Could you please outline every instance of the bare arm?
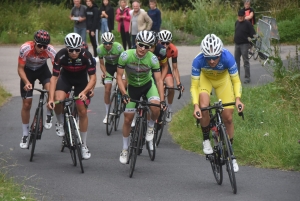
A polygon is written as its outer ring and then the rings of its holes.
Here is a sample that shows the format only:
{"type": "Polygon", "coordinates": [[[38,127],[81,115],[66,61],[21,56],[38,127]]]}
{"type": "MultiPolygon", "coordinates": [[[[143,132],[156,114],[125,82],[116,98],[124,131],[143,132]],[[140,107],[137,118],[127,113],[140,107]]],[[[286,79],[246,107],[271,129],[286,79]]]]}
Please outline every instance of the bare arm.
{"type": "Polygon", "coordinates": [[[124,69],[120,68],[117,68],[117,83],[121,93],[123,95],[127,93],[125,89],[125,86],[122,80],[122,77],[124,73],[124,69]]]}
{"type": "Polygon", "coordinates": [[[103,59],[99,59],[100,61],[100,70],[101,70],[103,74],[102,73],[102,78],[105,78],[106,74],[106,68],[104,62],[104,60],[103,59]]]}
{"type": "Polygon", "coordinates": [[[24,68],[25,68],[25,65],[18,63],[18,73],[21,79],[24,83],[25,84],[24,89],[26,91],[27,91],[32,89],[32,82],[31,84],[27,78],[24,68]]]}
{"type": "Polygon", "coordinates": [[[160,98],[160,101],[164,101],[164,94],[163,81],[161,77],[161,73],[159,72],[154,72],[154,76],[158,90],[160,98]]]}
{"type": "Polygon", "coordinates": [[[161,73],[161,77],[163,80],[166,76],[168,71],[168,62],[167,61],[161,65],[162,69],[161,73]]]}
{"type": "Polygon", "coordinates": [[[177,63],[172,63],[172,69],[173,75],[176,81],[177,85],[181,84],[180,83],[180,77],[177,63]]]}

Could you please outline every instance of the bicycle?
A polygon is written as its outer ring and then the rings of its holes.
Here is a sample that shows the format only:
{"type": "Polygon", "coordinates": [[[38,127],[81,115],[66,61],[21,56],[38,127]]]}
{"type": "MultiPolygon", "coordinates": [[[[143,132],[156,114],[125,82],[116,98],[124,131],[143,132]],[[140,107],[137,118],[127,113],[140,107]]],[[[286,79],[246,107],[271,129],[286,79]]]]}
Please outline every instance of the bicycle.
{"type": "MultiPolygon", "coordinates": [[[[128,159],[129,158],[128,162],[130,165],[129,177],[131,178],[133,174],[135,167],[137,156],[138,155],[140,154],[142,149],[143,149],[143,145],[145,141],[145,136],[147,128],[147,114],[149,110],[149,106],[153,106],[160,107],[160,104],[157,104],[151,103],[146,100],[142,100],[142,101],[138,100],[130,99],[131,102],[134,102],[138,104],[137,108],[137,112],[138,116],[136,118],[136,122],[132,132],[131,132],[130,136],[129,155],[128,159]]],[[[146,148],[147,146],[149,156],[152,162],[155,158],[155,145],[153,145],[153,150],[150,149],[150,147],[149,143],[152,143],[150,142],[146,142],[146,148]]],[[[153,142],[155,142],[155,133],[154,136],[153,142]]]]}
{"type": "MultiPolygon", "coordinates": [[[[206,159],[210,161],[213,173],[217,183],[221,186],[223,179],[223,173],[222,166],[226,164],[226,169],[228,173],[232,189],[234,194],[238,193],[237,192],[237,187],[235,175],[232,160],[236,158],[233,154],[232,146],[227,133],[226,128],[221,118],[221,114],[224,109],[224,107],[228,106],[235,105],[235,102],[227,103],[223,104],[221,100],[217,101],[219,102],[215,102],[212,106],[205,107],[200,109],[203,111],[209,110],[210,118],[210,126],[212,130],[215,130],[212,135],[214,141],[213,154],[206,155],[206,159]],[[212,109],[216,112],[213,114],[212,109]]],[[[239,114],[244,120],[243,112],[240,112],[239,114]]],[[[241,104],[237,107],[241,108],[241,104]]]]}
{"type": "Polygon", "coordinates": [[[62,152],[64,147],[68,147],[68,148],[70,152],[72,161],[74,166],[77,166],[77,163],[76,154],[80,165],[81,171],[84,174],[84,170],[82,162],[83,158],[81,153],[82,141],[80,134],[79,128],[76,120],[73,114],[72,107],[72,105],[75,105],[75,101],[79,99],[79,97],[70,97],[72,98],[67,98],[63,100],[53,102],[56,104],[64,104],[64,130],[65,134],[63,140],[63,145],[62,152]]]}
{"type": "Polygon", "coordinates": [[[252,43],[254,51],[252,53],[249,49],[248,52],[248,59],[251,59],[253,56],[254,61],[255,60],[258,58],[260,50],[261,50],[262,40],[260,36],[258,35],[253,38],[248,37],[248,41],[252,43]]]}
{"type": "Polygon", "coordinates": [[[36,109],[34,117],[32,123],[30,127],[29,136],[29,141],[27,149],[29,149],[31,145],[30,163],[32,161],[35,149],[36,141],[36,140],[40,140],[42,135],[43,129],[43,105],[47,103],[45,101],[44,103],[45,94],[49,92],[47,90],[34,88],[33,90],[40,92],[39,103],[38,101],[38,106],[36,109]]]}
{"type": "MultiPolygon", "coordinates": [[[[113,129],[113,127],[116,132],[117,130],[121,115],[124,111],[125,105],[122,100],[122,95],[118,87],[118,86],[117,82],[115,85],[113,94],[111,95],[109,108],[108,110],[106,128],[106,132],[108,136],[110,135],[113,129]]],[[[111,78],[115,79],[117,78],[113,77],[111,78]]]]}
{"type": "MultiPolygon", "coordinates": [[[[161,110],[160,113],[160,115],[158,119],[155,124],[155,132],[157,135],[155,143],[156,146],[160,145],[159,144],[163,133],[164,127],[167,123],[166,120],[167,114],[167,110],[161,110]]],[[[180,99],[183,93],[181,89],[177,87],[169,87],[164,84],[164,93],[165,101],[168,95],[168,89],[178,90],[179,92],[178,100],[179,99],[180,99]]]]}

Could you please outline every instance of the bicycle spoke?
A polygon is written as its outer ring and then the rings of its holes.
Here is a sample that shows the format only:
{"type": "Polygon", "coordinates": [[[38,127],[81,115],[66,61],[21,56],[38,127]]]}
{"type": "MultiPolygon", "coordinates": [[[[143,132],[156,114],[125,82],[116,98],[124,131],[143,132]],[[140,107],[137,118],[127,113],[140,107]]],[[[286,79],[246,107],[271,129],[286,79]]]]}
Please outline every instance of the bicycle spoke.
{"type": "Polygon", "coordinates": [[[114,129],[114,124],[116,115],[115,110],[116,110],[115,106],[116,98],[116,93],[113,93],[110,100],[110,105],[108,110],[107,119],[106,128],[106,132],[108,136],[111,134],[113,127],[114,129]]]}

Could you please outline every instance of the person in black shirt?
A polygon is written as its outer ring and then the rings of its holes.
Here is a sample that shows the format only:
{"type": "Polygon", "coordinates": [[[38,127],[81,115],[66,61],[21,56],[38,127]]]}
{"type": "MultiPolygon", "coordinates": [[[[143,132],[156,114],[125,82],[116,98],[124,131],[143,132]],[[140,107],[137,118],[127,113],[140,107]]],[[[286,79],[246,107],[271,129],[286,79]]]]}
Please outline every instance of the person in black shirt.
{"type": "Polygon", "coordinates": [[[255,34],[255,31],[253,27],[249,21],[245,20],[245,14],[244,10],[240,10],[238,13],[238,19],[235,23],[235,33],[234,38],[235,48],[234,55],[237,65],[239,74],[240,76],[240,57],[242,56],[244,64],[245,74],[245,78],[244,82],[245,84],[250,83],[250,65],[248,55],[248,50],[250,46],[250,44],[248,40],[248,37],[253,38],[255,34]]]}
{"type": "Polygon", "coordinates": [[[80,35],[76,33],[69,33],[65,38],[65,42],[66,48],[61,49],[55,56],[52,76],[50,80],[50,85],[48,107],[51,109],[55,109],[57,119],[56,128],[56,134],[61,137],[65,135],[63,127],[64,118],[63,115],[63,108],[61,104],[54,106],[54,100],[63,100],[66,98],[66,94],[71,90],[72,86],[74,86],[74,96],[79,96],[80,100],[76,100],[76,106],[78,111],[79,117],[79,125],[81,137],[83,143],[81,152],[84,159],[89,159],[91,155],[87,147],[86,141],[87,137],[87,130],[88,124],[87,109],[82,101],[86,101],[88,105],[88,95],[94,87],[96,83],[96,73],[95,75],[96,67],[93,58],[90,52],[83,48],[82,47],[82,39],[80,35]],[[89,81],[87,80],[89,75],[89,81]]]}
{"type": "Polygon", "coordinates": [[[87,7],[86,12],[86,22],[87,32],[89,35],[89,37],[93,47],[94,57],[97,57],[97,49],[98,43],[97,45],[98,31],[99,15],[99,11],[97,6],[94,1],[95,0],[86,0],[87,7]]]}

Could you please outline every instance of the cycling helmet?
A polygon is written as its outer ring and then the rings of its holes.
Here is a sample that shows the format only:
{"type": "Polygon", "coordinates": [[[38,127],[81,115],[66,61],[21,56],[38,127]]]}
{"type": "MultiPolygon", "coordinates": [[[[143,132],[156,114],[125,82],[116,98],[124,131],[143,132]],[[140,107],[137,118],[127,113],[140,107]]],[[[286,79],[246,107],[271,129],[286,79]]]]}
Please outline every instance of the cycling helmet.
{"type": "Polygon", "coordinates": [[[65,38],[65,44],[67,48],[81,48],[82,46],[82,38],[79,34],[75,33],[69,33],[65,38]]]}
{"type": "Polygon", "coordinates": [[[156,45],[158,41],[158,37],[156,32],[154,31],[148,31],[150,32],[155,36],[155,40],[154,45],[156,45]]]}
{"type": "Polygon", "coordinates": [[[113,33],[109,32],[104,32],[106,33],[103,33],[101,37],[102,41],[102,43],[113,43],[115,38],[114,37],[113,33]]]}
{"type": "Polygon", "coordinates": [[[144,31],[141,31],[137,34],[136,39],[136,41],[144,43],[149,45],[152,46],[155,44],[156,39],[155,35],[151,32],[146,30],[142,30],[144,31]]]}
{"type": "Polygon", "coordinates": [[[158,35],[158,39],[163,42],[168,42],[172,41],[172,33],[169,31],[167,30],[163,30],[159,32],[158,35]]]}
{"type": "Polygon", "coordinates": [[[50,36],[48,32],[44,30],[39,30],[34,34],[34,38],[35,42],[47,45],[50,43],[50,36]]]}
{"type": "Polygon", "coordinates": [[[201,47],[200,48],[204,55],[205,56],[220,56],[222,51],[223,45],[221,39],[214,34],[210,34],[206,35],[204,39],[203,39],[201,43],[201,47]]]}

